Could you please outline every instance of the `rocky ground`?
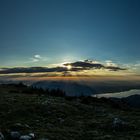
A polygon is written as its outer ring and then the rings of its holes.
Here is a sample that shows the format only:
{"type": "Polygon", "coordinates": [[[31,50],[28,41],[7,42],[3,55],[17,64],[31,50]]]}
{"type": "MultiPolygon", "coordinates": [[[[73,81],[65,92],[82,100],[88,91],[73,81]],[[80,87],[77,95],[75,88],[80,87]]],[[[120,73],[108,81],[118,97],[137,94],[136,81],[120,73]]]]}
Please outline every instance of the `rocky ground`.
{"type": "Polygon", "coordinates": [[[117,105],[111,102],[104,99],[98,99],[86,97],[80,98],[56,97],[42,95],[18,93],[14,92],[11,93],[3,89],[0,93],[0,140],[8,139],[17,140],[29,140],[33,139],[46,140],[140,140],[140,110],[130,108],[126,105],[117,105]]]}

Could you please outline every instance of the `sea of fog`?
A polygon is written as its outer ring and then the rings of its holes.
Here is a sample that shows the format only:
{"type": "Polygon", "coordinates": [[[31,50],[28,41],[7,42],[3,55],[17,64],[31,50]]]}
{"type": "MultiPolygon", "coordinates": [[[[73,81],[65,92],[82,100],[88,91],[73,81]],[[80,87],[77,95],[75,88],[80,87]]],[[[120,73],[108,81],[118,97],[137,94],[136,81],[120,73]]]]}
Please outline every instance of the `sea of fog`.
{"type": "Polygon", "coordinates": [[[127,97],[133,95],[137,95],[135,94],[140,95],[140,89],[135,89],[131,90],[122,92],[110,93],[100,94],[92,95],[92,97],[98,97],[99,98],[104,97],[108,98],[112,97],[119,98],[127,97]]]}

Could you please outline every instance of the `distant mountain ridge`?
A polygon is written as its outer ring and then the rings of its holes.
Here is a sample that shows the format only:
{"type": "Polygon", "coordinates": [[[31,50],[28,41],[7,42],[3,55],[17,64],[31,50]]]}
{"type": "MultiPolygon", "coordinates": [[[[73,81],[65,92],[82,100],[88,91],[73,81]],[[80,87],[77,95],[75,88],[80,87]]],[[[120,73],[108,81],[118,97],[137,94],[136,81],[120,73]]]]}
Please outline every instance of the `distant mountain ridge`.
{"type": "Polygon", "coordinates": [[[112,84],[98,83],[100,84],[93,83],[91,84],[85,83],[74,81],[63,81],[57,80],[59,81],[52,81],[47,80],[43,81],[39,81],[35,83],[32,84],[33,87],[41,88],[46,89],[58,89],[63,90],[66,94],[68,96],[90,96],[96,94],[110,93],[114,93],[128,91],[132,89],[140,89],[140,87],[139,85],[135,85],[125,84],[124,83],[121,85],[117,83],[112,84]]]}
{"type": "Polygon", "coordinates": [[[96,91],[89,87],[89,86],[81,84],[74,82],[54,81],[39,81],[41,82],[37,82],[32,85],[34,87],[46,89],[59,89],[63,90],[66,94],[68,96],[89,96],[93,94],[96,94],[96,91]]]}
{"type": "Polygon", "coordinates": [[[112,97],[108,99],[110,99],[115,102],[120,104],[121,103],[125,103],[131,107],[138,108],[140,108],[140,95],[135,94],[127,97],[121,98],[116,98],[112,97]]]}
{"type": "Polygon", "coordinates": [[[132,95],[130,96],[129,96],[123,99],[131,106],[134,107],[139,107],[140,109],[140,95],[132,95]]]}
{"type": "MultiPolygon", "coordinates": [[[[37,82],[31,85],[34,86],[32,87],[47,89],[51,89],[49,90],[55,89],[59,89],[65,92],[66,96],[90,96],[94,94],[98,94],[98,91],[96,91],[96,87],[94,90],[92,87],[86,85],[80,84],[76,82],[69,81],[65,82],[67,81],[39,81],[41,82],[37,82]]],[[[132,95],[127,97],[122,98],[110,97],[110,99],[114,100],[112,101],[118,102],[118,103],[123,101],[124,102],[131,106],[131,107],[135,107],[140,108],[140,95],[132,95]]]]}

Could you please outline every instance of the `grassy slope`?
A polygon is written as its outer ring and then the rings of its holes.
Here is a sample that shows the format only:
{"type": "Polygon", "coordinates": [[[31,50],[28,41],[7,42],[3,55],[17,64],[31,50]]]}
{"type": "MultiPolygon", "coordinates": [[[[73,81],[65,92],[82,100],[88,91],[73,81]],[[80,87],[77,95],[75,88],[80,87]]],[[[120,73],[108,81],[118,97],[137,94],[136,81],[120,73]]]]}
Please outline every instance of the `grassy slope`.
{"type": "Polygon", "coordinates": [[[7,89],[0,89],[0,127],[3,131],[4,129],[8,130],[14,123],[28,124],[31,128],[25,128],[22,133],[29,131],[35,132],[38,138],[42,138],[43,137],[47,138],[51,140],[91,140],[107,140],[111,139],[116,140],[139,140],[140,134],[140,114],[139,110],[128,110],[116,109],[107,104],[108,103],[96,101],[89,105],[82,104],[80,99],[71,101],[66,100],[65,98],[57,97],[49,97],[45,96],[31,95],[15,93],[9,93],[7,89]],[[122,118],[136,129],[126,129],[128,130],[114,132],[112,128],[112,120],[116,117],[122,118]]]}

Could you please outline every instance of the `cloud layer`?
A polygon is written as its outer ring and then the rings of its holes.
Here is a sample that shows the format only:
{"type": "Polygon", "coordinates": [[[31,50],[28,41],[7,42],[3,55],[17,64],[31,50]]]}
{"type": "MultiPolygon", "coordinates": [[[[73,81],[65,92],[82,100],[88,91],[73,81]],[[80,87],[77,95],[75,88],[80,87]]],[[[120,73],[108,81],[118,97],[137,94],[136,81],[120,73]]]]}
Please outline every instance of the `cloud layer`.
{"type": "MultiPolygon", "coordinates": [[[[71,63],[66,63],[62,65],[64,66],[52,67],[51,68],[45,67],[22,67],[8,68],[4,68],[0,69],[0,74],[4,74],[19,73],[36,73],[53,72],[72,72],[88,70],[101,69],[105,70],[114,71],[126,70],[126,68],[122,68],[118,66],[114,65],[109,65],[111,66],[101,64],[101,63],[93,61],[87,60],[83,61],[79,61],[71,63]],[[66,68],[70,65],[71,67],[71,69],[66,68]]],[[[37,56],[35,57],[39,59],[40,56],[37,56]]]]}
{"type": "Polygon", "coordinates": [[[122,68],[114,64],[112,65],[107,65],[109,64],[105,65],[104,65],[98,62],[89,60],[84,60],[86,61],[78,61],[73,63],[69,63],[63,64],[66,66],[71,65],[72,67],[86,69],[84,70],[93,69],[107,69],[111,71],[112,71],[126,70],[126,68],[122,68]]]}

